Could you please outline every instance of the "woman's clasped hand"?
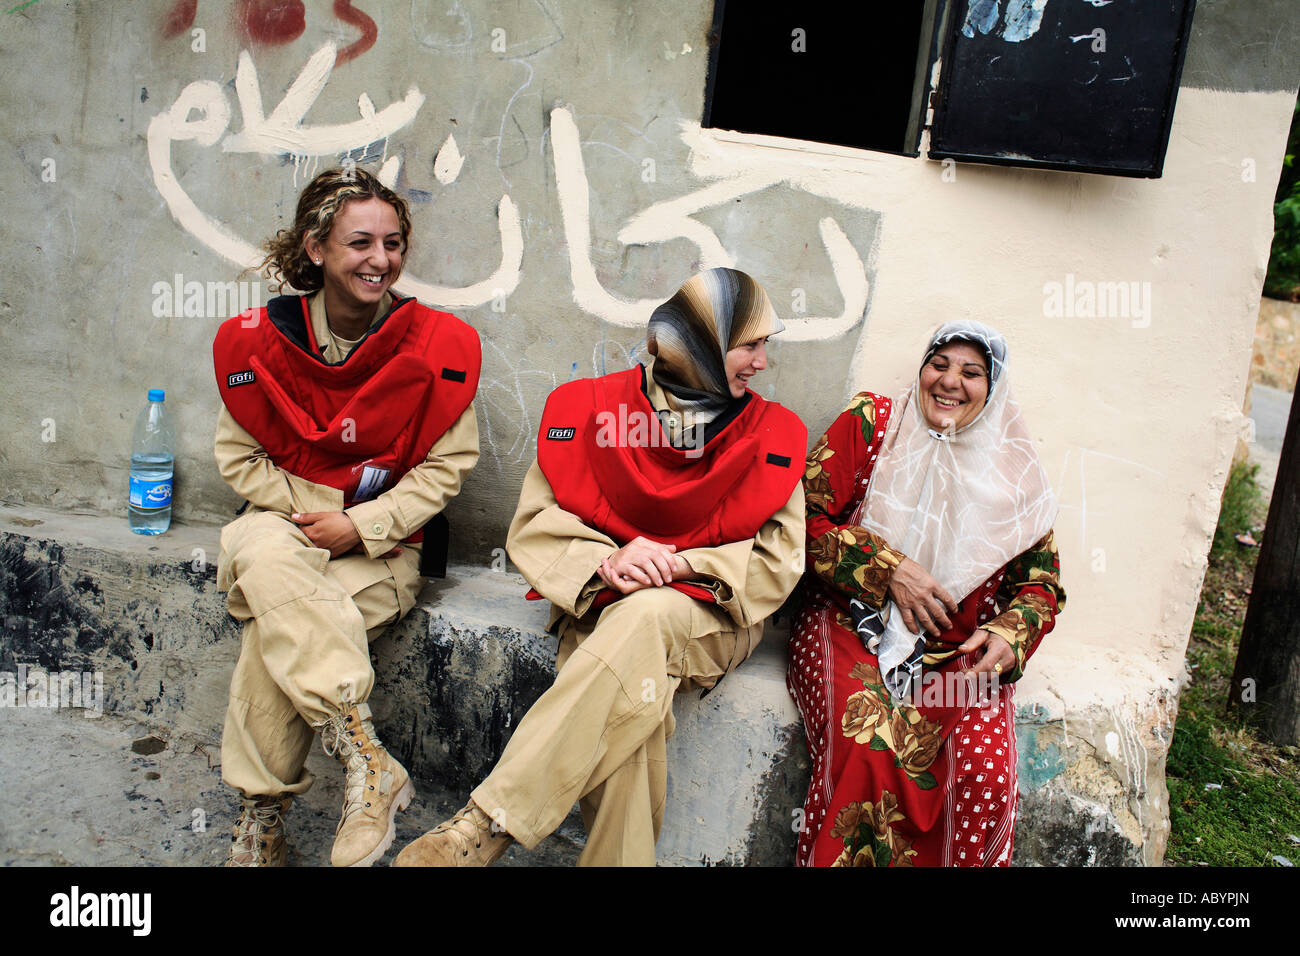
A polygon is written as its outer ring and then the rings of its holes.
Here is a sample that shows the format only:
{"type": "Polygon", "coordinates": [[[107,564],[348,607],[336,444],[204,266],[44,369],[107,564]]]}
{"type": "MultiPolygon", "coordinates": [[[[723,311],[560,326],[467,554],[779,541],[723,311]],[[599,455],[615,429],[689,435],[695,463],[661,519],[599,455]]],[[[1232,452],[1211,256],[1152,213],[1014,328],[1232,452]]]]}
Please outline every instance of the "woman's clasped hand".
{"type": "MultiPolygon", "coordinates": [[[[918,564],[909,558],[904,558],[894,572],[888,590],[889,595],[902,617],[904,625],[915,635],[923,631],[938,637],[954,628],[949,614],[957,613],[958,604],[942,586],[918,564]]],[[[1015,667],[1016,659],[1010,644],[1003,638],[983,629],[979,629],[961,644],[957,650],[968,653],[983,649],[976,664],[968,670],[972,674],[1009,672],[1015,667]]]]}
{"type": "Polygon", "coordinates": [[[902,615],[903,623],[914,634],[919,634],[924,630],[936,637],[953,627],[947,612],[956,613],[958,605],[949,593],[923,568],[910,558],[904,558],[894,571],[889,587],[889,595],[902,615]]]}
{"type": "Polygon", "coordinates": [[[672,582],[690,579],[694,572],[688,561],[676,553],[676,547],[638,536],[604,559],[597,571],[598,576],[609,587],[623,594],[628,594],[645,587],[658,587],[672,582]]]}

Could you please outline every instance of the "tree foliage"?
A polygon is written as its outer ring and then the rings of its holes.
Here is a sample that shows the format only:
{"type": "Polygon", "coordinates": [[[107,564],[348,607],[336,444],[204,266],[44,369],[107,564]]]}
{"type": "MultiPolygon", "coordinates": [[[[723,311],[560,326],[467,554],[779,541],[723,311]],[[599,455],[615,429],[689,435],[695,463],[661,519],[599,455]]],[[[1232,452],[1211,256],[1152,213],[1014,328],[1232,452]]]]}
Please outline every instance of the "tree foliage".
{"type": "Polygon", "coordinates": [[[1300,167],[1294,162],[1300,150],[1300,101],[1298,99],[1293,117],[1283,168],[1274,204],[1275,230],[1263,294],[1276,298],[1300,301],[1300,167]]]}

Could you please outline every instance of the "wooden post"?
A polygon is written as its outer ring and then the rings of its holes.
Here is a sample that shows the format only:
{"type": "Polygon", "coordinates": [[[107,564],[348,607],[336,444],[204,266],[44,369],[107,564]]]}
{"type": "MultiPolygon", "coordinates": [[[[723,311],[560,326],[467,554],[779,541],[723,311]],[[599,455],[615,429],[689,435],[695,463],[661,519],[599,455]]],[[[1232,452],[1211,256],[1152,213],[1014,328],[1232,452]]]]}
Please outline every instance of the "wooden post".
{"type": "MultiPolygon", "coordinates": [[[[1283,745],[1300,745],[1300,404],[1294,393],[1270,507],[1229,693],[1229,706],[1235,706],[1273,742],[1283,745]]],[[[1300,392],[1300,377],[1295,388],[1300,392]]]]}

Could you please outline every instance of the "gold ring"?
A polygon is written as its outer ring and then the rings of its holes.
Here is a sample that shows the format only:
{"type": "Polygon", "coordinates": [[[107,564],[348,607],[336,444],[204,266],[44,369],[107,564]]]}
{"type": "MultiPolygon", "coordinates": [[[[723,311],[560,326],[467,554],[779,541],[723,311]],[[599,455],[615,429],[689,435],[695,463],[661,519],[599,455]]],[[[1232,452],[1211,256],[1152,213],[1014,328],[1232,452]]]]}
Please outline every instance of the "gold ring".
{"type": "Polygon", "coordinates": [[[1002,665],[999,663],[995,663],[994,667],[995,673],[1001,674],[1003,669],[1002,665]]]}

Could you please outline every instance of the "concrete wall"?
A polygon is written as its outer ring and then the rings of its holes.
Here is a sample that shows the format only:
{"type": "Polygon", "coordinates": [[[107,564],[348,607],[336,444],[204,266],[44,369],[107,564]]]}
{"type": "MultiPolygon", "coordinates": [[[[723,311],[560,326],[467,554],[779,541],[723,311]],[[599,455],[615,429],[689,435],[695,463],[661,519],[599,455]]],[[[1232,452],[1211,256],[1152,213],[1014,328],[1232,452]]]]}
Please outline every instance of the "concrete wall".
{"type": "Polygon", "coordinates": [[[185,521],[224,522],[239,502],[215,474],[209,450],[217,403],[208,351],[215,328],[234,308],[170,316],[168,286],[227,282],[256,258],[255,246],[290,214],[302,184],[348,151],[378,169],[415,203],[416,235],[400,289],[465,317],[484,335],[485,364],[478,403],[484,460],[452,510],[459,558],[485,563],[502,538],[520,482],[534,454],[536,419],[547,391],[562,381],[628,366],[651,308],[701,266],[731,261],[761,277],[786,316],[796,285],[811,315],[842,315],[834,342],[817,321],[776,348],[765,392],[795,403],[811,423],[829,420],[847,392],[850,347],[863,326],[879,217],[868,210],[785,185],[778,169],[745,178],[716,195],[700,193],[709,178],[692,169],[690,121],[702,113],[708,4],[674,4],[641,13],[610,4],[468,4],[464,17],[447,17],[439,4],[419,4],[391,20],[375,9],[378,42],[343,65],[325,47],[354,34],[327,15],[309,16],[303,36],[287,44],[251,46],[207,3],[198,12],[206,52],[194,52],[190,33],[164,39],[162,16],[144,5],[30,9],[15,17],[3,42],[11,51],[58,43],[41,75],[11,66],[14,96],[33,107],[7,119],[17,166],[31,180],[6,201],[11,216],[41,226],[14,249],[3,308],[23,370],[9,382],[23,428],[4,438],[7,499],[102,511],[123,510],[130,424],[148,386],[166,387],[179,425],[177,516],[185,521]],[[614,238],[638,214],[648,220],[633,245],[614,238]],[[801,382],[814,370],[834,387],[810,394],[801,382]],[[54,288],[77,301],[50,314],[48,299],[54,288]],[[57,443],[38,441],[46,418],[57,423],[57,443]],[[40,181],[47,157],[54,162],[56,182],[40,181]]]}
{"type": "Polygon", "coordinates": [[[1040,756],[1043,794],[1058,786],[1108,808],[1138,856],[1154,862],[1163,850],[1163,764],[1182,661],[1246,385],[1258,297],[1271,234],[1271,202],[1294,100],[1300,37],[1289,1],[1199,4],[1163,178],[1155,181],[971,166],[948,172],[936,162],[700,129],[711,3],[479,2],[415,3],[371,4],[353,25],[312,4],[301,27],[237,21],[232,3],[201,2],[191,25],[183,3],[38,3],[5,17],[0,63],[7,103],[0,126],[11,173],[0,188],[11,239],[0,272],[0,341],[9,360],[0,388],[10,427],[0,432],[0,500],[124,516],[130,425],[148,387],[166,387],[178,427],[178,517],[186,522],[223,522],[239,503],[216,474],[209,449],[218,404],[208,348],[217,324],[236,308],[170,308],[163,290],[177,282],[226,283],[254,259],[254,246],[286,219],[305,180],[350,151],[415,202],[415,239],[401,289],[459,314],[482,332],[485,362],[478,403],[484,458],[451,510],[458,559],[485,565],[503,541],[545,394],[558,383],[627,366],[650,308],[699,267],[730,264],[756,275],[792,328],[774,341],[760,391],[797,409],[815,437],[856,389],[897,392],[911,376],[929,329],[956,315],[990,321],[1009,337],[1012,381],[1062,502],[1058,527],[1069,607],[1020,690],[1021,714],[1040,714],[1052,731],[1027,740],[1040,756]],[[1112,316],[1050,315],[1050,289],[1136,282],[1144,307],[1112,316]]]}

